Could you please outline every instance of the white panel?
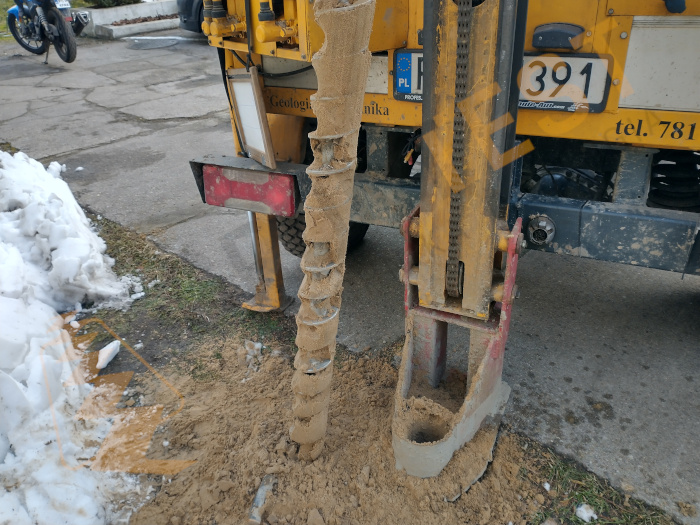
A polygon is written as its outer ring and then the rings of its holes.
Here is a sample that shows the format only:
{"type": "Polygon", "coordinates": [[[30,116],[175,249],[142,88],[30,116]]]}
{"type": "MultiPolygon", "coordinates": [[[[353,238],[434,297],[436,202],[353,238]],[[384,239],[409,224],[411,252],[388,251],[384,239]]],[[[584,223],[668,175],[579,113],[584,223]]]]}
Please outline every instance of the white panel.
{"type": "Polygon", "coordinates": [[[388,94],[388,56],[373,56],[369,69],[366,87],[366,93],[383,94],[388,94]]]}
{"type": "Polygon", "coordinates": [[[239,117],[242,125],[242,131],[244,138],[244,142],[248,145],[260,151],[265,151],[265,147],[258,112],[256,107],[254,94],[250,81],[235,81],[232,82],[235,99],[239,117]]]}
{"type": "Polygon", "coordinates": [[[663,17],[647,17],[637,16],[634,20],[630,36],[629,48],[625,70],[625,76],[633,93],[620,100],[619,107],[649,109],[660,109],[696,112],[700,111],[700,17],[693,16],[663,17]]]}

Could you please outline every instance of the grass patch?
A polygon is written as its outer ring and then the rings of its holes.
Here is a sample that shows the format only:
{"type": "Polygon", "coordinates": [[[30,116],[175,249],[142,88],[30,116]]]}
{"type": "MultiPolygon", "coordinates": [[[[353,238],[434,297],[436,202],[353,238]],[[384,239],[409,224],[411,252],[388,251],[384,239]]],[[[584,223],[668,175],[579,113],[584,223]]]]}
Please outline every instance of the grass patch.
{"type": "Polygon", "coordinates": [[[200,382],[212,379],[210,362],[220,362],[222,355],[217,349],[204,348],[210,337],[227,341],[241,341],[248,339],[287,351],[293,351],[294,320],[279,313],[262,314],[244,309],[240,305],[248,296],[241,290],[221,278],[198,269],[178,257],[164,252],[144,236],[103,218],[89,215],[108,247],[107,253],[116,260],[114,270],[119,275],[132,275],[140,277],[146,296],[133,303],[127,311],[101,310],[98,314],[112,329],[127,341],[144,343],[140,353],[151,365],[157,365],[161,359],[176,359],[182,362],[177,368],[200,382]]]}
{"type": "Polygon", "coordinates": [[[544,504],[533,518],[532,523],[538,525],[544,523],[548,518],[552,518],[563,524],[581,524],[586,523],[575,515],[578,506],[585,503],[593,508],[598,517],[595,523],[601,525],[670,525],[677,523],[661,510],[646,504],[614,489],[607,481],[600,478],[571,459],[561,457],[538,443],[529,440],[528,453],[539,469],[535,472],[522,468],[519,474],[541,487],[546,480],[550,485],[550,491],[542,490],[542,494],[545,498],[544,504]]]}
{"type": "Polygon", "coordinates": [[[9,142],[0,142],[0,150],[8,153],[13,155],[18,152],[20,151],[20,150],[12,146],[13,145],[9,142]]]}

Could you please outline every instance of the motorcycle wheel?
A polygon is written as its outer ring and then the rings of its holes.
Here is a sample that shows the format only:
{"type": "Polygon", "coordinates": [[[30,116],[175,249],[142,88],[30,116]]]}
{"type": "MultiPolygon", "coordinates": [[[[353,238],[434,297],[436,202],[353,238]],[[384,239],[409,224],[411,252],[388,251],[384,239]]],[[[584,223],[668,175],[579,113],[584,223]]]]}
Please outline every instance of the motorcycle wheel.
{"type": "Polygon", "coordinates": [[[54,7],[47,10],[46,17],[48,23],[56,28],[58,32],[58,37],[54,36],[53,44],[56,51],[60,58],[66,63],[70,63],[75,60],[77,53],[77,45],[74,33],[70,24],[66,22],[64,17],[58,9],[54,7]]]}
{"type": "Polygon", "coordinates": [[[49,44],[47,40],[37,40],[28,36],[23,36],[21,33],[21,29],[18,21],[14,14],[8,14],[7,19],[7,25],[12,35],[22,48],[34,54],[40,55],[45,53],[49,44]]]}

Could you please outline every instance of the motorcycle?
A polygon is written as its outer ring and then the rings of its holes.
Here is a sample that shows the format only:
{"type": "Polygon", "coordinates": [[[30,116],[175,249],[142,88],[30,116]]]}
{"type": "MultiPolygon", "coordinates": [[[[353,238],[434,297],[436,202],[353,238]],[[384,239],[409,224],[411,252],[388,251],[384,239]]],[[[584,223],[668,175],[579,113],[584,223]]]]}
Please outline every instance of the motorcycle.
{"type": "Polygon", "coordinates": [[[7,25],[12,35],[22,48],[30,52],[39,55],[46,53],[46,59],[44,63],[47,63],[50,46],[53,45],[60,58],[66,63],[70,63],[75,60],[77,52],[76,38],[88,24],[89,16],[87,12],[71,12],[70,0],[24,0],[22,13],[16,4],[8,10],[7,19],[7,25]]]}

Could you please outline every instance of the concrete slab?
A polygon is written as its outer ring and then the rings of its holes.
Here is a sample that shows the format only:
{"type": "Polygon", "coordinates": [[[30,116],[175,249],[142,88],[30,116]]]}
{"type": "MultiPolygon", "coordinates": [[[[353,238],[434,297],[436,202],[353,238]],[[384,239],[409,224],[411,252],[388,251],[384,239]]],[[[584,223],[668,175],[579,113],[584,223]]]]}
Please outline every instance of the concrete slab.
{"type": "Polygon", "coordinates": [[[142,85],[134,84],[121,84],[121,92],[122,96],[115,98],[113,92],[106,90],[94,90],[85,96],[85,100],[102,108],[121,108],[142,102],[146,102],[161,98],[162,94],[146,89],[142,85]]]}
{"type": "Polygon", "coordinates": [[[120,112],[138,117],[145,120],[154,120],[180,118],[190,118],[207,115],[214,113],[222,113],[228,116],[228,109],[224,87],[217,85],[210,85],[192,90],[186,93],[164,97],[148,102],[143,102],[122,108],[120,112]],[[194,105],[190,103],[192,99],[199,100],[198,104],[194,105]]]}
{"type": "Polygon", "coordinates": [[[29,101],[19,101],[21,102],[4,103],[0,105],[0,121],[8,121],[26,114],[29,109],[29,101]]]}
{"type": "Polygon", "coordinates": [[[37,86],[23,86],[11,85],[5,82],[2,86],[3,99],[2,100],[3,104],[37,100],[35,99],[39,98],[56,97],[70,92],[66,89],[58,88],[49,93],[45,88],[37,86]]]}
{"type": "MultiPolygon", "coordinates": [[[[624,482],[634,487],[633,494],[666,509],[684,524],[700,525],[700,517],[681,517],[675,502],[681,501],[700,505],[700,451],[697,446],[700,372],[700,324],[696,322],[700,295],[700,278],[657,271],[530,252],[522,260],[518,279],[522,298],[516,302],[503,375],[513,388],[505,419],[514,429],[555,447],[620,486],[624,482]]],[[[203,154],[232,154],[232,135],[214,51],[185,31],[166,33],[184,39],[164,49],[134,49],[126,42],[101,42],[81,39],[77,62],[67,66],[38,68],[41,59],[19,50],[13,42],[0,42],[0,88],[30,86],[32,97],[22,96],[22,89],[13,91],[11,105],[30,102],[29,111],[8,121],[0,120],[0,138],[45,161],[57,159],[69,166],[65,176],[81,203],[108,217],[154,238],[160,245],[252,292],[256,281],[245,213],[203,206],[189,170],[188,159],[203,154]],[[44,85],[58,73],[74,75],[69,88],[44,85]],[[113,82],[90,89],[79,84],[82,75],[95,81],[107,78],[113,82]],[[73,103],[74,113],[52,107],[73,103]],[[169,114],[174,99],[184,108],[169,114]],[[119,109],[137,106],[130,115],[119,109]]],[[[353,348],[375,347],[403,337],[403,290],[396,277],[401,260],[402,241],[395,230],[372,227],[363,246],[348,258],[339,341],[353,348]]],[[[282,258],[288,292],[293,295],[301,280],[298,259],[285,253],[282,258]]],[[[467,344],[463,333],[451,331],[449,360],[458,362],[467,344]]]]}
{"type": "Polygon", "coordinates": [[[108,8],[85,8],[80,10],[89,12],[90,18],[90,22],[83,31],[83,35],[93,37],[98,36],[99,26],[107,26],[117,21],[125,20],[130,20],[142,17],[177,14],[177,0],[160,0],[162,1],[146,2],[108,8]]]}
{"type": "Polygon", "coordinates": [[[619,487],[624,483],[634,487],[636,495],[673,513],[681,522],[697,524],[700,519],[680,516],[675,502],[700,502],[700,468],[697,445],[700,425],[700,325],[696,320],[700,305],[700,279],[673,273],[533,252],[526,255],[519,267],[518,283],[521,295],[514,308],[511,335],[507,346],[504,378],[514,387],[505,420],[517,429],[572,456],[619,487]]]}
{"type": "Polygon", "coordinates": [[[41,87],[57,87],[73,89],[82,89],[95,88],[116,85],[115,81],[105,76],[89,71],[84,71],[79,74],[72,70],[60,73],[56,73],[49,76],[41,82],[41,87]]]}
{"type": "Polygon", "coordinates": [[[95,26],[94,37],[101,38],[113,40],[124,38],[130,36],[172,29],[176,29],[179,25],[179,18],[171,18],[169,19],[155,20],[131,24],[119,25],[120,26],[110,25],[101,25],[95,26]]]}

